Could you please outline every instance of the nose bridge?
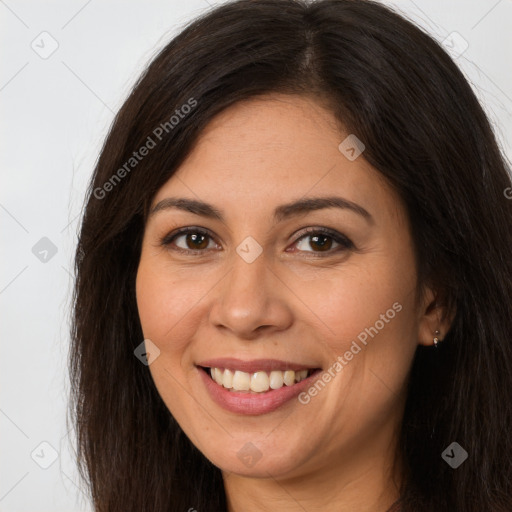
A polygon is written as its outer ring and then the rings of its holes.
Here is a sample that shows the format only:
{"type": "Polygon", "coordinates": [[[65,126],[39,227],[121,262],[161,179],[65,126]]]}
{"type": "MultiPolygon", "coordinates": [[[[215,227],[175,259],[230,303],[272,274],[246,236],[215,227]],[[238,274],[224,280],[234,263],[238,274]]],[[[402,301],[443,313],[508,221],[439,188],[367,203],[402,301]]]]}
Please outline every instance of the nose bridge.
{"type": "Polygon", "coordinates": [[[232,270],[227,276],[227,282],[224,287],[222,300],[224,305],[232,310],[232,315],[239,311],[239,315],[242,317],[252,313],[260,316],[266,307],[269,298],[267,287],[269,270],[266,255],[262,250],[258,256],[254,251],[255,249],[246,243],[241,243],[232,259],[232,270]],[[249,249],[246,253],[242,251],[249,249]]]}
{"type": "Polygon", "coordinates": [[[284,328],[291,320],[291,314],[284,298],[278,291],[275,274],[270,267],[269,261],[262,247],[253,240],[246,239],[233,251],[230,271],[226,274],[211,312],[211,321],[218,327],[222,326],[230,330],[238,336],[243,337],[252,337],[257,329],[263,326],[280,329],[284,328]]]}

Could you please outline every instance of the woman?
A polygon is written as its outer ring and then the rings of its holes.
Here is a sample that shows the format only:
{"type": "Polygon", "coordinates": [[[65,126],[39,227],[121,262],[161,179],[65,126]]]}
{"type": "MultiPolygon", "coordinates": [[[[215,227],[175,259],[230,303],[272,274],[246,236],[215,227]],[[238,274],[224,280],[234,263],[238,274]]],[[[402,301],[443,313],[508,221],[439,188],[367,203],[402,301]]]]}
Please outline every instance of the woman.
{"type": "Polygon", "coordinates": [[[435,40],[387,8],[369,1],[325,0],[312,3],[288,0],[237,1],[218,7],[191,24],[156,56],[119,112],[103,148],[89,190],[76,257],[77,276],[70,366],[81,469],[97,511],[300,511],[503,512],[512,510],[512,348],[509,337],[512,330],[512,204],[505,194],[512,184],[488,121],[463,75],[435,40]]]}

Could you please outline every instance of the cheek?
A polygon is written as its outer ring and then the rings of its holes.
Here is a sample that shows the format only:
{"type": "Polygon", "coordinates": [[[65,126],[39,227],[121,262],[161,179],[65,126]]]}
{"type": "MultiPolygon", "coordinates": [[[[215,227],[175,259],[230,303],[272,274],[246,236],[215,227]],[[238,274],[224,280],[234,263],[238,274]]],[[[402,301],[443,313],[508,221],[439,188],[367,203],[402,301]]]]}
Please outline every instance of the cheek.
{"type": "Polygon", "coordinates": [[[362,431],[377,422],[385,423],[391,408],[395,407],[396,397],[401,396],[416,348],[416,312],[413,292],[414,272],[398,272],[389,265],[375,262],[372,271],[365,272],[360,269],[345,272],[334,279],[328,281],[327,294],[318,283],[309,288],[310,308],[321,317],[325,343],[331,362],[329,368],[334,377],[327,386],[329,390],[315,405],[312,397],[313,408],[324,405],[334,413],[339,410],[350,411],[350,425],[343,421],[333,429],[337,434],[362,431]]]}
{"type": "Polygon", "coordinates": [[[205,292],[187,280],[177,278],[175,274],[150,260],[141,258],[136,280],[136,294],[139,317],[144,337],[156,344],[160,351],[159,356],[148,366],[154,383],[167,408],[187,426],[187,419],[183,420],[183,415],[187,408],[188,393],[183,393],[183,385],[191,368],[185,364],[190,347],[190,341],[197,326],[197,318],[194,318],[195,310],[205,292]]]}
{"type": "Polygon", "coordinates": [[[312,319],[331,341],[332,347],[338,352],[344,348],[348,340],[356,339],[360,335],[360,339],[370,338],[367,328],[375,335],[375,324],[378,331],[400,330],[405,327],[402,321],[414,318],[414,300],[415,278],[413,270],[404,263],[400,270],[390,260],[375,257],[370,261],[366,261],[364,267],[358,265],[348,266],[335,272],[326,272],[313,279],[302,279],[299,274],[293,274],[293,288],[297,295],[310,311],[312,319]]]}
{"type": "Polygon", "coordinates": [[[354,412],[359,411],[361,422],[365,417],[369,420],[372,413],[361,409],[361,397],[365,397],[363,403],[374,403],[375,413],[385,416],[390,396],[398,395],[403,387],[416,349],[417,327],[415,296],[415,267],[402,259],[401,265],[396,265],[392,259],[375,257],[370,265],[365,265],[365,269],[355,266],[349,267],[327,279],[309,282],[302,289],[308,299],[308,305],[321,321],[324,342],[332,362],[330,367],[333,374],[340,375],[333,380],[332,390],[336,407],[345,406],[354,412]]]}
{"type": "Polygon", "coordinates": [[[175,353],[185,349],[187,342],[187,333],[194,328],[194,308],[199,303],[204,291],[201,287],[189,280],[178,278],[173,273],[141,259],[136,280],[136,294],[138,311],[144,337],[152,340],[164,352],[171,352],[175,353]]]}
{"type": "MultiPolygon", "coordinates": [[[[325,321],[337,335],[332,337],[331,347],[336,354],[343,357],[345,381],[341,378],[337,384],[351,390],[347,405],[357,410],[359,397],[365,396],[369,403],[374,403],[377,411],[383,405],[382,414],[388,405],[389,391],[397,395],[402,389],[411,365],[417,345],[417,325],[415,295],[415,280],[414,267],[403,266],[400,270],[393,264],[376,263],[368,273],[355,272],[345,277],[332,296],[325,321]]],[[[368,413],[361,411],[363,417],[368,413]]]]}

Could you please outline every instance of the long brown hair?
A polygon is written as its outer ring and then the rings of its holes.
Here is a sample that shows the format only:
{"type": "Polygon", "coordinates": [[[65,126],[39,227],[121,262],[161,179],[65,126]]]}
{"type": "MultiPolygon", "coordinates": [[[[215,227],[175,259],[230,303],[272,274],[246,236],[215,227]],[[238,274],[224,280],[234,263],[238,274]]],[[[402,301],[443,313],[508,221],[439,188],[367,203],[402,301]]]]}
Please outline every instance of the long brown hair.
{"type": "Polygon", "coordinates": [[[512,511],[512,202],[503,194],[512,185],[491,127],[470,86],[452,60],[430,36],[383,5],[363,0],[322,0],[315,2],[287,0],[242,0],[218,6],[186,27],[151,62],[117,115],[104,145],[88,191],[75,259],[76,280],[70,360],[72,392],[70,411],[76,425],[79,468],[98,512],[226,511],[226,502],[221,473],[189,441],[159,396],[148,370],[133,354],[143,338],[136,305],[134,288],[147,207],[157,190],[173,175],[208,122],[230,104],[270,92],[311,95],[326,103],[349,133],[355,133],[366,145],[364,156],[396,189],[406,204],[417,256],[420,285],[428,283],[438,291],[439,300],[456,312],[451,330],[437,350],[418,346],[411,372],[400,443],[405,462],[405,479],[401,494],[402,512],[508,512],[512,511]],[[455,440],[468,452],[468,460],[453,470],[440,454],[455,440]],[[155,143],[148,153],[135,162],[133,152],[149,144],[148,137],[155,143]]]}

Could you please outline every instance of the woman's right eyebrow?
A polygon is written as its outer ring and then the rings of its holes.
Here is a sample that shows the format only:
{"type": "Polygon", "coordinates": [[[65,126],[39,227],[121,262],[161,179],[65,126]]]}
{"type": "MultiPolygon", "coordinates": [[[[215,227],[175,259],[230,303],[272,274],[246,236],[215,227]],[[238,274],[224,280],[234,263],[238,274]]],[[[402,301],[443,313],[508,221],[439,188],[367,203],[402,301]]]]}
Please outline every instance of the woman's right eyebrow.
{"type": "MultiPolygon", "coordinates": [[[[293,216],[304,215],[315,210],[330,208],[336,208],[349,210],[363,217],[368,223],[373,224],[374,220],[372,216],[365,208],[354,202],[338,196],[326,196],[322,197],[303,198],[292,202],[278,206],[274,211],[274,223],[280,222],[293,216]]],[[[188,198],[168,197],[158,202],[150,211],[150,217],[158,212],[170,209],[177,209],[185,211],[201,216],[225,222],[223,211],[208,203],[199,200],[188,198]]]]}
{"type": "Polygon", "coordinates": [[[193,199],[185,198],[168,197],[158,202],[151,210],[149,216],[152,216],[158,212],[170,209],[178,209],[209,218],[215,219],[224,222],[224,217],[223,212],[212,205],[208,203],[193,199]]]}

